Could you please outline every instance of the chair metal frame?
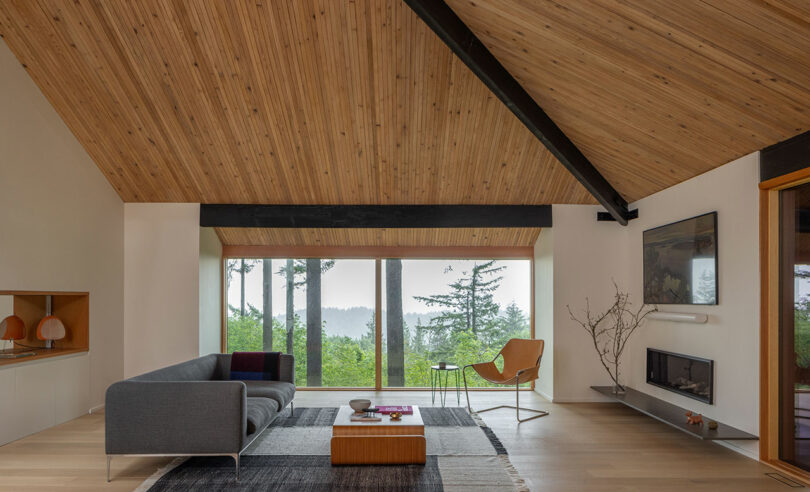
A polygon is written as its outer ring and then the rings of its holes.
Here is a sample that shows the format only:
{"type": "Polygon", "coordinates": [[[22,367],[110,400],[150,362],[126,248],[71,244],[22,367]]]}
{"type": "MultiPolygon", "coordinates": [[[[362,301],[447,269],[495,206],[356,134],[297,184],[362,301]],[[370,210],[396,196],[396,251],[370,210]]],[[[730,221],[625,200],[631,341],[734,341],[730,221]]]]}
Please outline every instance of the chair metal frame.
{"type": "MultiPolygon", "coordinates": [[[[549,415],[548,411],[539,410],[526,407],[520,407],[519,402],[519,395],[521,382],[520,377],[523,373],[530,371],[537,370],[539,375],[539,368],[542,357],[541,353],[534,366],[521,369],[517,371],[514,377],[509,379],[502,383],[491,381],[496,384],[511,384],[510,380],[514,378],[515,384],[516,405],[501,405],[476,411],[477,413],[481,413],[504,408],[512,408],[516,410],[516,420],[521,423],[549,415]],[[520,417],[520,410],[537,413],[538,415],[522,419],[520,417]]],[[[477,372],[475,368],[476,364],[467,364],[462,370],[462,377],[464,382],[468,411],[473,414],[470,403],[466,374],[466,370],[471,367],[477,372]]],[[[490,363],[494,364],[498,357],[502,357],[503,348],[490,363]]]]}

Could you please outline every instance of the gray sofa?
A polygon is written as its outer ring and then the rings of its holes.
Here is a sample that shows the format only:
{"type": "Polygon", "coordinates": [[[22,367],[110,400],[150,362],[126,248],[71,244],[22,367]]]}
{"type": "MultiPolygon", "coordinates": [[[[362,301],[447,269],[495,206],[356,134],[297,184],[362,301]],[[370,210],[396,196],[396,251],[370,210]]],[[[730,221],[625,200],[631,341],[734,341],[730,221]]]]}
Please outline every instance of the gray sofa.
{"type": "Polygon", "coordinates": [[[239,456],[268,425],[273,422],[288,404],[293,415],[294,381],[294,356],[281,354],[280,381],[229,381],[231,354],[212,354],[151,372],[113,384],[107,389],[105,406],[106,430],[107,478],[110,479],[110,461],[113,455],[227,455],[235,458],[237,478],[239,470],[239,456]]]}

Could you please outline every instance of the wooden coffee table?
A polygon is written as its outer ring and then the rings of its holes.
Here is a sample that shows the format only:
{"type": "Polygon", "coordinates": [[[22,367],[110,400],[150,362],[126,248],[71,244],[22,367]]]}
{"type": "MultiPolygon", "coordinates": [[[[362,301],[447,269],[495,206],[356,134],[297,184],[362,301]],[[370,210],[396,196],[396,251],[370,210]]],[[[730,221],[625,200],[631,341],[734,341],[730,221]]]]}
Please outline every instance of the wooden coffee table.
{"type": "Polygon", "coordinates": [[[382,420],[378,422],[352,422],[350,418],[354,411],[347,406],[341,406],[334,423],[331,444],[331,464],[336,465],[381,464],[426,464],[426,443],[424,435],[424,425],[418,406],[413,406],[413,415],[403,415],[401,421],[391,421],[388,415],[382,415],[382,420]]]}

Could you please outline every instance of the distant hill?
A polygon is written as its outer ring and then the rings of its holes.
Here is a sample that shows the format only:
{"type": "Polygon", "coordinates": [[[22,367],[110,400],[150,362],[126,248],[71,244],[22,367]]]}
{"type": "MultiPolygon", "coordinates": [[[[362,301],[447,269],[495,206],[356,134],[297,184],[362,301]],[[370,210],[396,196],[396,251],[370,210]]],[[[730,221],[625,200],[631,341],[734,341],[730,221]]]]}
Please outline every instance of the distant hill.
{"type": "MultiPolygon", "coordinates": [[[[328,307],[322,309],[322,318],[326,323],[327,334],[332,335],[348,336],[352,338],[360,338],[367,330],[366,325],[372,319],[373,309],[366,307],[353,307],[345,309],[339,308],[328,307]]],[[[420,319],[423,325],[428,324],[433,317],[438,315],[440,312],[432,312],[428,313],[405,313],[404,320],[407,326],[414,327],[420,319]]],[[[301,319],[304,324],[306,321],[306,309],[300,309],[295,312],[301,319]]],[[[285,322],[285,316],[276,316],[275,319],[284,325],[285,322]]],[[[385,316],[385,310],[382,315],[385,316]]]]}

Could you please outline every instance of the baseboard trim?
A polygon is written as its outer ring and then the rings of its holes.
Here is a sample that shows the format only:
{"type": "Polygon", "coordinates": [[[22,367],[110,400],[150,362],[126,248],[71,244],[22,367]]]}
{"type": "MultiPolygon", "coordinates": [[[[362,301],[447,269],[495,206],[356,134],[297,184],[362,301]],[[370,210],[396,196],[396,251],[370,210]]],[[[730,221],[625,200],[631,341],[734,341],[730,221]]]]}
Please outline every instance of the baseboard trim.
{"type": "Polygon", "coordinates": [[[101,404],[90,408],[88,411],[88,414],[92,414],[97,413],[101,411],[105,408],[105,404],[101,404]]]}
{"type": "Polygon", "coordinates": [[[610,403],[614,401],[602,396],[594,395],[596,396],[582,397],[553,397],[553,403],[610,403]]]}
{"type": "Polygon", "coordinates": [[[556,400],[550,395],[549,395],[545,392],[535,387],[534,391],[548,401],[548,402],[555,403],[556,400]]]}
{"type": "MultiPolygon", "coordinates": [[[[756,461],[760,461],[759,456],[758,450],[751,450],[738,446],[731,441],[716,440],[717,441],[712,441],[726,448],[736,452],[752,459],[756,461]]],[[[751,442],[750,440],[745,442],[751,442]]]]}

